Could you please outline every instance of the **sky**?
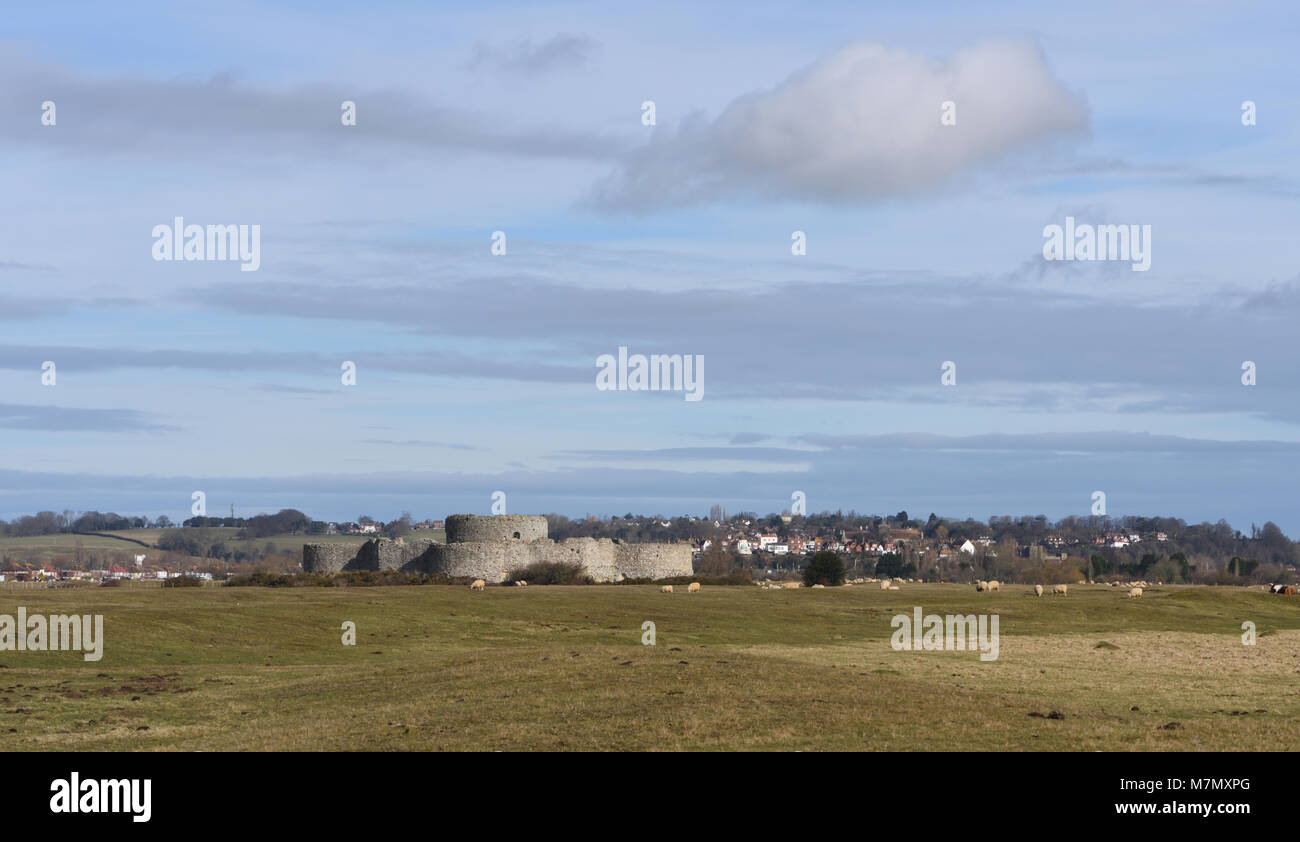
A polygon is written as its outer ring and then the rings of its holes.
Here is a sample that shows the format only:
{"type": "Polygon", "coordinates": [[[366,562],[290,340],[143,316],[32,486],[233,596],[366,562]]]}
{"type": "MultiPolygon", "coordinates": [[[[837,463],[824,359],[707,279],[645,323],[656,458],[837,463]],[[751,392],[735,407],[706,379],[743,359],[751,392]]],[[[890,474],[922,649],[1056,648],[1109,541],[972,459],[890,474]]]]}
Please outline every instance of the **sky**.
{"type": "Polygon", "coordinates": [[[1098,490],[1110,515],[1157,515],[1300,530],[1300,385],[1294,326],[1300,311],[1300,21],[1284,3],[1033,4],[879,3],[431,4],[379,3],[45,4],[7,11],[0,48],[0,519],[63,508],[186,518],[201,490],[209,513],[250,515],[292,506],[324,519],[488,513],[499,490],[510,513],[705,515],[714,503],[735,511],[782,512],[801,491],[808,509],[959,517],[1091,515],[1098,490]],[[703,358],[699,401],[678,390],[600,390],[598,358],[620,351],[703,358]],[[157,226],[259,225],[257,270],[233,260],[157,260],[157,226]],[[1150,260],[1046,260],[1046,227],[1074,224],[1137,226],[1150,260]]]}

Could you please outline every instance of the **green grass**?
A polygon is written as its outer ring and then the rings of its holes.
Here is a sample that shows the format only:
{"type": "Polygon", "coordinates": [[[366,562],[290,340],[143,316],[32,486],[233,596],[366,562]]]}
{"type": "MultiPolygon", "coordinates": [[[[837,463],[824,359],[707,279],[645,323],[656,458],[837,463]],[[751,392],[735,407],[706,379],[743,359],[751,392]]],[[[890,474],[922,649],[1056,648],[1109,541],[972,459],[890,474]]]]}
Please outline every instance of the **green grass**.
{"type": "Polygon", "coordinates": [[[659,594],[657,586],[491,587],[479,594],[462,587],[121,589],[0,591],[0,613],[101,613],[107,638],[102,662],[86,663],[78,653],[0,653],[0,737],[12,750],[627,750],[914,750],[1298,750],[1300,740],[1300,600],[1233,588],[1158,587],[1131,601],[1118,588],[1072,587],[1069,596],[1034,598],[1023,585],[987,595],[956,585],[904,585],[900,592],[864,587],[767,591],[754,587],[706,587],[700,594],[659,594]],[[1000,616],[1000,658],[981,663],[976,652],[896,652],[889,646],[891,617],[919,605],[932,614],[994,612],[1000,616]],[[1242,646],[1240,624],[1250,619],[1261,633],[1256,646],[1242,646]],[[342,646],[340,624],[356,622],[357,646],[342,646]],[[656,623],[657,646],[641,646],[642,624],[656,623]]]}

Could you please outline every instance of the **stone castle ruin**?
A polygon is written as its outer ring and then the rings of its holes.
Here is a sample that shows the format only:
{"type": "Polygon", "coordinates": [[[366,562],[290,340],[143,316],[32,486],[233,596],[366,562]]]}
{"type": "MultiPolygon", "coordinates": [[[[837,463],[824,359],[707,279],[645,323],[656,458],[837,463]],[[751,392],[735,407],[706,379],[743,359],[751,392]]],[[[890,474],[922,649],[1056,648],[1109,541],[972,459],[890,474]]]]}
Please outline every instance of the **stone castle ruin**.
{"type": "Polygon", "coordinates": [[[547,520],[541,516],[511,515],[484,516],[451,514],[445,520],[446,544],[424,539],[413,540],[378,538],[367,541],[359,550],[347,545],[305,544],[303,550],[303,570],[309,572],[333,572],[363,570],[387,570],[458,577],[481,578],[489,582],[504,582],[508,572],[542,561],[580,565],[595,582],[616,582],[628,578],[658,579],[693,574],[691,546],[686,543],[665,544],[653,543],[631,544],[608,539],[574,538],[558,541],[549,540],[547,520]]]}

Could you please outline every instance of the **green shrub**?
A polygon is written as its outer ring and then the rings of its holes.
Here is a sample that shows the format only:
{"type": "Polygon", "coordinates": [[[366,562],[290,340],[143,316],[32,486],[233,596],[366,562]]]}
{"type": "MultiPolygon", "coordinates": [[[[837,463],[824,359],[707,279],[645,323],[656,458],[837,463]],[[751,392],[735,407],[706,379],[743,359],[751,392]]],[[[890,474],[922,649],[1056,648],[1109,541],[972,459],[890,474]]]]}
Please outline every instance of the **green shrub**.
{"type": "Polygon", "coordinates": [[[826,586],[837,586],[843,584],[845,577],[845,565],[840,556],[831,550],[823,550],[812,556],[803,572],[803,585],[810,587],[815,584],[820,584],[826,586]]]}
{"type": "Polygon", "coordinates": [[[202,587],[202,580],[197,577],[191,576],[180,576],[169,578],[163,581],[163,587],[169,588],[198,587],[202,587]]]}

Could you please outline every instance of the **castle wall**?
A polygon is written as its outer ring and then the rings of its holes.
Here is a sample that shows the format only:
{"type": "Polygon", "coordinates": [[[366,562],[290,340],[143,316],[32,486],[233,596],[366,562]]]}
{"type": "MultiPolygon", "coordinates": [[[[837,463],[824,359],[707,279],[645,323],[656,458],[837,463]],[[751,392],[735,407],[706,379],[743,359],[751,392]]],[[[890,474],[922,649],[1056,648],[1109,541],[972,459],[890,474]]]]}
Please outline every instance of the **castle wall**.
{"type": "Polygon", "coordinates": [[[547,536],[547,520],[537,516],[491,516],[453,515],[446,518],[447,545],[423,539],[411,540],[379,538],[366,541],[359,549],[347,544],[306,544],[303,549],[303,569],[310,572],[333,572],[359,570],[399,570],[408,572],[484,579],[496,583],[503,582],[508,572],[543,560],[579,565],[597,582],[613,582],[628,578],[662,578],[692,575],[693,567],[689,544],[625,544],[606,539],[575,538],[553,543],[547,536]]]}
{"type": "Polygon", "coordinates": [[[433,546],[417,563],[421,572],[442,574],[453,577],[466,577],[481,578],[489,582],[502,582],[510,570],[525,567],[535,562],[546,560],[548,552],[553,545],[549,538],[538,541],[477,541],[433,546]]]}
{"type": "Polygon", "coordinates": [[[342,571],[347,563],[352,560],[356,553],[356,549],[353,545],[341,544],[306,544],[303,548],[303,558],[302,565],[305,572],[337,572],[342,571]]]}
{"type": "Polygon", "coordinates": [[[612,540],[583,537],[568,539],[554,543],[548,554],[547,561],[581,565],[596,582],[616,581],[621,578],[615,563],[615,545],[612,540]]]}
{"type": "Polygon", "coordinates": [[[656,579],[680,576],[689,576],[693,574],[693,565],[691,547],[688,543],[666,544],[623,544],[615,544],[615,563],[619,572],[626,578],[645,578],[656,579]]]}

